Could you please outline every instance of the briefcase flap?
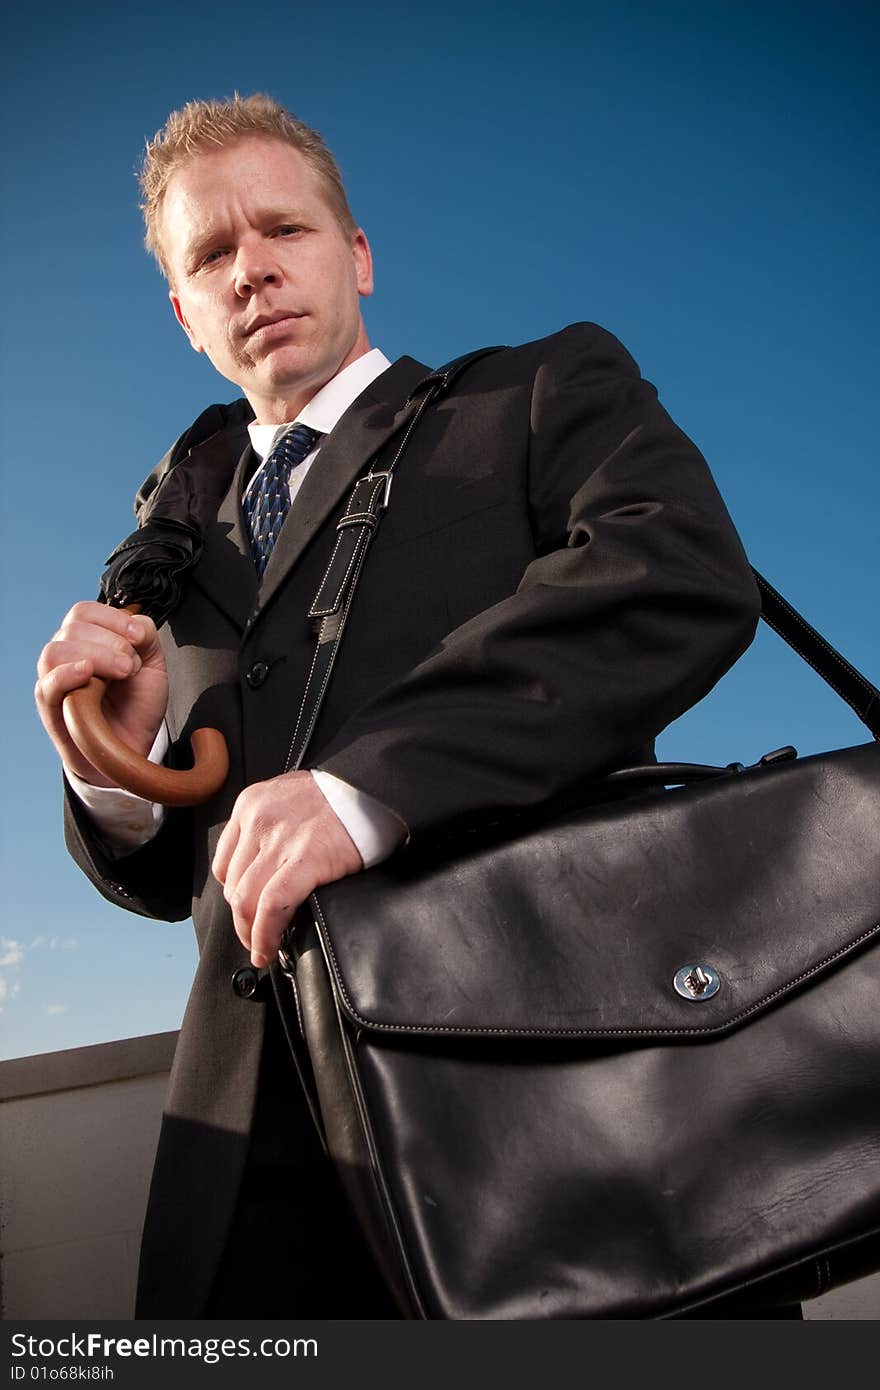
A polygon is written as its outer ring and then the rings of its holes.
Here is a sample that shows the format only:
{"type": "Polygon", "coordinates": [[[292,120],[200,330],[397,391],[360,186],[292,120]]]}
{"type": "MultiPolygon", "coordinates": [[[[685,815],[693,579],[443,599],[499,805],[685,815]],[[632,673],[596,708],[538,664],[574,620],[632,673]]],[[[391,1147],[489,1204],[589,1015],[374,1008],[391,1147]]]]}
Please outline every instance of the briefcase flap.
{"type": "Polygon", "coordinates": [[[498,843],[474,846],[443,863],[408,850],[363,875],[320,889],[311,900],[320,940],[343,1012],[359,1027],[390,1033],[547,1039],[676,1037],[698,1040],[743,1024],[874,942],[880,932],[880,746],[873,743],[582,811],[498,843]]]}

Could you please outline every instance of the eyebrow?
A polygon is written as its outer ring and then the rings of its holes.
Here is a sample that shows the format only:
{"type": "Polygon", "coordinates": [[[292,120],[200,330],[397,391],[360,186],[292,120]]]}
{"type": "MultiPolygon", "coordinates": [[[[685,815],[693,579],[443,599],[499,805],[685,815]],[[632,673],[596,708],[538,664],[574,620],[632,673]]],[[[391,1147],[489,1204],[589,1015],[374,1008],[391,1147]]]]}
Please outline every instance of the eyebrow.
{"type": "MultiPolygon", "coordinates": [[[[226,225],[222,224],[213,229],[209,229],[197,235],[185,248],[184,254],[185,262],[188,266],[198,262],[205,253],[219,244],[223,244],[229,235],[226,225]]],[[[257,220],[258,224],[271,227],[281,225],[309,225],[312,220],[303,210],[293,208],[279,209],[270,207],[258,213],[257,220]]]]}
{"type": "Polygon", "coordinates": [[[209,232],[199,235],[185,245],[184,250],[184,263],[188,268],[197,264],[208,250],[224,240],[222,229],[219,229],[215,232],[209,232]]]}

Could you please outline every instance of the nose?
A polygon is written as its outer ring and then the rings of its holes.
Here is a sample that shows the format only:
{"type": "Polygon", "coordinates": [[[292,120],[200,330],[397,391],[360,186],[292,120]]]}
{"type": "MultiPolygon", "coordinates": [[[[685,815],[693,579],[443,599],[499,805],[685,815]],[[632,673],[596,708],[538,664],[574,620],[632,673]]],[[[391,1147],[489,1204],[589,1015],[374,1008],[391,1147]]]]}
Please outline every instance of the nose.
{"type": "Polygon", "coordinates": [[[270,246],[261,238],[242,242],[239,246],[234,265],[234,285],[236,294],[245,299],[249,298],[264,285],[280,285],[281,277],[279,266],[271,253],[270,246]]]}

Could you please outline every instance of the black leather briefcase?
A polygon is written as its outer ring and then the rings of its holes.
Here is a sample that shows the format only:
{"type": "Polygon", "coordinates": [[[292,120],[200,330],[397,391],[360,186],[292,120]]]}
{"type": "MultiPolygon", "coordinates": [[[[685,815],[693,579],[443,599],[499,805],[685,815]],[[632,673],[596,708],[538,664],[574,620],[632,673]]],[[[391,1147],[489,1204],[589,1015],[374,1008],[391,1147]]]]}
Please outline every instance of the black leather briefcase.
{"type": "Polygon", "coordinates": [[[880,749],[875,743],[822,756],[772,764],[590,810],[431,862],[404,853],[363,875],[317,891],[291,934],[298,996],[327,1144],[403,1312],[414,1317],[464,1319],[667,1317],[737,1294],[747,1303],[805,1299],[880,1266],[880,853],[880,749]]]}
{"type": "MultiPolygon", "coordinates": [[[[797,1302],[880,1266],[880,694],[758,575],[763,616],[860,716],[875,742],[800,760],[793,749],[779,750],[751,769],[665,765],[616,773],[590,795],[611,800],[558,813],[544,825],[519,821],[427,851],[404,851],[367,873],[318,890],[299,914],[280,954],[289,981],[272,971],[295,1059],[331,1157],[404,1315],[442,1319],[665,1318],[695,1312],[797,1302]]],[[[340,525],[336,549],[310,613],[320,635],[287,766],[299,766],[316,722],[368,547],[387,501],[390,476],[422,411],[471,358],[429,377],[429,387],[390,466],[358,481],[340,525]]]]}
{"type": "MultiPolygon", "coordinates": [[[[316,891],[280,953],[298,996],[298,1023],[287,1026],[296,1053],[299,1032],[309,1053],[299,1064],[327,1145],[402,1311],[414,1317],[504,1319],[675,1316],[728,1300],[767,1304],[808,1298],[880,1266],[880,746],[875,742],[804,759],[784,748],[750,769],[663,765],[613,774],[593,795],[625,798],[562,813],[544,825],[517,823],[427,853],[403,852],[368,873],[316,891]]],[[[880,695],[759,576],[764,618],[848,701],[876,738],[880,735],[880,695]]]]}

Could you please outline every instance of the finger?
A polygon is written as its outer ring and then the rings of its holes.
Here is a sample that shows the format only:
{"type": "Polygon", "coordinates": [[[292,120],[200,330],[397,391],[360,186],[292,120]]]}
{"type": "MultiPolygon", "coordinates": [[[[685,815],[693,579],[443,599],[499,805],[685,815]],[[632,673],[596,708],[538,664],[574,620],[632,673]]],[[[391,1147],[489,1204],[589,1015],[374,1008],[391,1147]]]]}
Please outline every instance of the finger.
{"type": "Polygon", "coordinates": [[[139,644],[135,637],[139,636],[143,640],[143,629],[134,627],[134,622],[128,625],[132,630],[121,633],[109,628],[90,623],[66,621],[53,638],[53,643],[64,643],[79,644],[97,649],[105,648],[130,656],[134,654],[139,644]]]}
{"type": "Polygon", "coordinates": [[[90,634],[91,641],[116,640],[123,643],[125,649],[135,648],[145,663],[157,657],[162,660],[158,630],[154,621],[145,614],[133,615],[125,610],[92,601],[85,601],[75,604],[65,615],[56,638],[82,637],[83,632],[90,634]]]}
{"type": "Polygon", "coordinates": [[[35,688],[35,700],[39,716],[46,731],[63,759],[67,757],[73,749],[63,716],[63,701],[67,694],[88,684],[92,674],[90,662],[84,661],[56,668],[46,676],[38,678],[35,688]]]}
{"type": "Polygon", "coordinates": [[[229,863],[222,894],[229,906],[235,932],[244,947],[250,949],[251,932],[258,894],[263,881],[269,872],[268,865],[263,860],[261,870],[256,867],[261,863],[258,849],[247,852],[244,847],[244,837],[240,837],[229,863]]]}
{"type": "Polygon", "coordinates": [[[228,876],[230,862],[241,835],[241,825],[234,807],[233,813],[223,830],[219,838],[211,866],[213,874],[219,883],[225,887],[228,876]]]}
{"type": "Polygon", "coordinates": [[[248,826],[246,819],[225,868],[224,896],[230,908],[236,933],[245,948],[250,950],[252,929],[261,893],[276,869],[286,861],[287,856],[279,846],[272,844],[263,844],[248,826]]]}
{"type": "Polygon", "coordinates": [[[142,615],[135,616],[122,609],[90,600],[77,602],[65,615],[60,626],[62,630],[76,624],[82,624],[102,629],[139,644],[155,633],[155,626],[151,620],[142,615]]]}
{"type": "Polygon", "coordinates": [[[68,694],[88,684],[93,674],[91,664],[86,659],[78,662],[55,668],[44,677],[38,678],[35,688],[35,700],[39,716],[62,761],[71,771],[91,781],[90,774],[94,771],[89,763],[81,757],[78,749],[71,739],[64,717],[63,702],[68,694]]]}
{"type": "Polygon", "coordinates": [[[71,641],[61,640],[48,643],[43,649],[38,660],[37,669],[41,677],[49,675],[57,666],[69,666],[85,660],[91,664],[92,673],[108,680],[121,679],[137,672],[142,666],[141,656],[130,645],[122,646],[112,642],[96,641],[71,641]]]}
{"type": "Polygon", "coordinates": [[[229,899],[236,889],[239,878],[260,853],[264,822],[258,814],[259,784],[244,789],[237,797],[228,821],[220,836],[212,863],[212,872],[227,891],[224,895],[229,899]]]}
{"type": "Polygon", "coordinates": [[[45,673],[39,673],[34,692],[38,703],[54,705],[61,702],[67,693],[88,684],[93,672],[92,663],[86,659],[77,659],[46,668],[45,673]]]}
{"type": "Polygon", "coordinates": [[[288,863],[280,868],[262,887],[250,935],[251,964],[259,970],[275,958],[284,935],[295,913],[316,885],[313,875],[307,874],[300,863],[288,863]]]}
{"type": "Polygon", "coordinates": [[[246,863],[244,854],[240,852],[241,840],[230,864],[224,895],[230,909],[235,933],[246,950],[250,950],[253,925],[261,892],[272,871],[271,863],[266,856],[255,855],[246,863]]]}
{"type": "Polygon", "coordinates": [[[155,653],[161,652],[161,645],[157,626],[153,620],[145,615],[140,615],[129,620],[127,632],[145,662],[155,653]]]}

